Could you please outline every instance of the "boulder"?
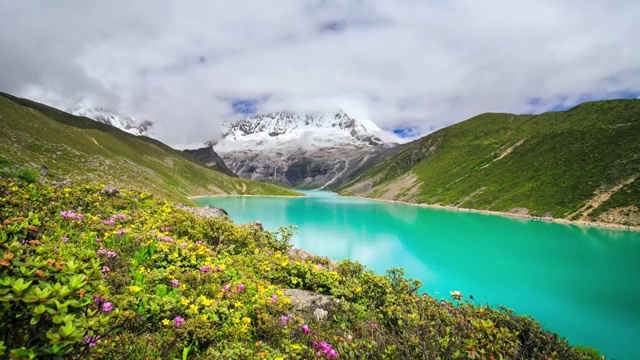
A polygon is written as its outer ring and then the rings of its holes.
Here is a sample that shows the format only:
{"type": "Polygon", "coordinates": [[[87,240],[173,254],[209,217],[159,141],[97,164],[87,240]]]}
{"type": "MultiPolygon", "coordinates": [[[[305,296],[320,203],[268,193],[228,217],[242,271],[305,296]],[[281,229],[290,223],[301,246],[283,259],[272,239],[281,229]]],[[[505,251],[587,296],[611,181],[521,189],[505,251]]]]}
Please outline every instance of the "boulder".
{"type": "Polygon", "coordinates": [[[70,180],[63,180],[65,181],[58,182],[54,182],[51,184],[55,187],[59,188],[63,188],[71,186],[74,183],[70,180]]]}
{"type": "Polygon", "coordinates": [[[323,319],[332,312],[332,310],[340,305],[340,300],[328,295],[321,294],[310,291],[297,289],[283,289],[284,295],[290,299],[293,311],[308,319],[314,318],[319,321],[323,319]]]}
{"type": "Polygon", "coordinates": [[[203,207],[190,207],[184,204],[177,203],[176,206],[177,207],[192,214],[197,217],[202,218],[218,218],[228,216],[228,213],[224,209],[216,208],[207,204],[203,207]]]}
{"type": "Polygon", "coordinates": [[[101,194],[108,195],[116,195],[120,193],[120,190],[110,185],[106,185],[100,192],[101,194]]]}

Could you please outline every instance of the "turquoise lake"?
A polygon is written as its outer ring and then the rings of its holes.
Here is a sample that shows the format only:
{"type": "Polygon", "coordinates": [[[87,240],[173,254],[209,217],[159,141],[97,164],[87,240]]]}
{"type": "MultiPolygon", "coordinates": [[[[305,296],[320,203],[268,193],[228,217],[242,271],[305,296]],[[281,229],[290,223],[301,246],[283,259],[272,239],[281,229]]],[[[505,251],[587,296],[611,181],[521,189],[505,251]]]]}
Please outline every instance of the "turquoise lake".
{"type": "Polygon", "coordinates": [[[477,302],[494,306],[502,304],[521,314],[531,315],[548,329],[557,332],[572,343],[593,346],[609,358],[628,360],[640,359],[640,233],[625,231],[584,227],[390,203],[342,197],[329,192],[312,191],[307,198],[235,197],[202,198],[195,200],[201,206],[207,204],[227,210],[234,221],[241,223],[259,220],[268,230],[277,230],[280,226],[297,225],[299,230],[292,240],[294,245],[316,254],[339,260],[349,258],[359,261],[380,274],[393,267],[403,267],[406,275],[421,281],[424,290],[434,296],[449,298],[449,291],[460,290],[466,297],[473,295],[477,302]]]}

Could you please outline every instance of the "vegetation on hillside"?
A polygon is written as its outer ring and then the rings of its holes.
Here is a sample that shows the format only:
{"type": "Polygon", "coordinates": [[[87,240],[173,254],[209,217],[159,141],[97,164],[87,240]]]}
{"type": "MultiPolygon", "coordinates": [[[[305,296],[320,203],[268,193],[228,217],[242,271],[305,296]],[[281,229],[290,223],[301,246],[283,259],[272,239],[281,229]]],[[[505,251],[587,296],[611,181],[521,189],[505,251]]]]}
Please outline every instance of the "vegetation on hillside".
{"type": "Polygon", "coordinates": [[[231,177],[207,168],[187,153],[173,149],[157,140],[129,134],[119,129],[84,117],[80,117],[31,101],[0,93],[0,156],[5,158],[4,162],[16,165],[28,164],[46,174],[47,179],[57,181],[70,179],[82,182],[101,182],[129,188],[150,191],[173,200],[188,202],[187,196],[215,194],[300,195],[294,192],[272,185],[231,177]]]}
{"type": "Polygon", "coordinates": [[[438,299],[419,293],[420,283],[404,278],[401,270],[391,269],[386,276],[376,275],[359,264],[346,260],[338,264],[313,256],[302,259],[289,251],[290,228],[274,234],[251,225],[237,226],[225,218],[198,218],[149,192],[125,191],[108,196],[97,185],[58,187],[31,181],[30,175],[20,175],[26,179],[0,178],[0,357],[23,358],[182,359],[332,359],[593,359],[599,355],[591,348],[575,348],[528,317],[517,316],[505,308],[495,309],[465,301],[462,294],[451,292],[451,300],[438,299]],[[312,310],[294,306],[295,299],[287,289],[300,289],[323,295],[324,304],[312,310]]]}
{"type": "Polygon", "coordinates": [[[516,208],[526,208],[531,215],[588,220],[600,220],[629,225],[640,225],[640,140],[640,100],[612,100],[586,103],[564,112],[551,112],[538,115],[519,115],[492,113],[483,114],[433,133],[415,142],[399,153],[377,165],[339,189],[344,194],[431,204],[451,205],[459,207],[497,211],[509,211],[516,208]],[[627,215],[615,213],[622,207],[627,210],[627,215]]]}

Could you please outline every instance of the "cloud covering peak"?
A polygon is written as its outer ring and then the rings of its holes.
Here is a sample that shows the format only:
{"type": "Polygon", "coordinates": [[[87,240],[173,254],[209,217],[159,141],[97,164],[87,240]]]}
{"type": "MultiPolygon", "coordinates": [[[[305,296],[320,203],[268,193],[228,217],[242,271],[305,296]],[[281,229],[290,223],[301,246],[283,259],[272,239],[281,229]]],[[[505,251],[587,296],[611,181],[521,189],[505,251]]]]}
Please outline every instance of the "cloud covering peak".
{"type": "Polygon", "coordinates": [[[394,1],[378,0],[186,1],[152,0],[95,2],[34,0],[29,2],[0,0],[0,90],[53,103],[89,99],[94,104],[114,108],[143,120],[154,120],[157,137],[170,143],[202,142],[219,136],[222,122],[257,113],[277,111],[314,112],[343,110],[371,119],[386,130],[407,129],[424,133],[487,111],[538,112],[570,105],[585,99],[640,95],[640,47],[636,38],[640,31],[640,2],[634,0],[556,1],[552,0],[522,1],[490,0],[478,2],[404,0],[394,1]]]}

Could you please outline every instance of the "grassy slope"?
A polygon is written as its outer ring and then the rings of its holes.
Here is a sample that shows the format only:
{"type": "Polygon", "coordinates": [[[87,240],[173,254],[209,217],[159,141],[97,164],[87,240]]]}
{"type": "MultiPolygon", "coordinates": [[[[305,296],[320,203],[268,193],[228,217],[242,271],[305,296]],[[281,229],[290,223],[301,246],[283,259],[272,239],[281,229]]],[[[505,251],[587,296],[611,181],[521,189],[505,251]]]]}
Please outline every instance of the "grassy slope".
{"type": "Polygon", "coordinates": [[[73,179],[83,182],[96,182],[151,191],[174,200],[188,201],[185,196],[213,194],[254,194],[295,195],[296,193],[276,186],[243,179],[232,178],[199,165],[195,159],[156,140],[144,137],[137,137],[115,128],[86,118],[74,116],[52,108],[27,100],[14,98],[5,94],[0,94],[0,134],[0,155],[19,163],[32,163],[49,167],[48,177],[53,180],[73,179]]]}
{"type": "MultiPolygon", "coordinates": [[[[640,100],[613,100],[585,103],[565,112],[552,112],[539,115],[483,114],[436,132],[417,141],[402,152],[379,164],[340,189],[344,193],[353,193],[353,186],[369,180],[376,185],[364,195],[376,198],[384,196],[383,185],[389,184],[411,171],[421,184],[418,194],[413,198],[412,202],[448,205],[453,204],[459,207],[503,211],[519,207],[527,208],[532,214],[541,216],[549,212],[555,217],[566,217],[582,207],[598,189],[607,190],[640,173],[640,100]],[[501,159],[495,160],[508,149],[524,139],[522,143],[501,159]]],[[[600,206],[592,215],[597,215],[615,206],[640,204],[640,192],[637,179],[600,206]]]]}

